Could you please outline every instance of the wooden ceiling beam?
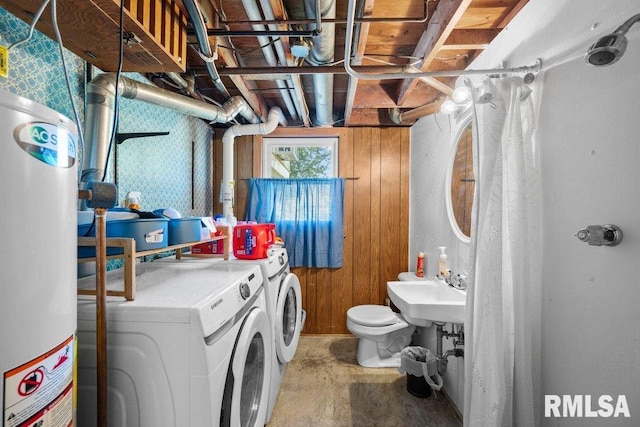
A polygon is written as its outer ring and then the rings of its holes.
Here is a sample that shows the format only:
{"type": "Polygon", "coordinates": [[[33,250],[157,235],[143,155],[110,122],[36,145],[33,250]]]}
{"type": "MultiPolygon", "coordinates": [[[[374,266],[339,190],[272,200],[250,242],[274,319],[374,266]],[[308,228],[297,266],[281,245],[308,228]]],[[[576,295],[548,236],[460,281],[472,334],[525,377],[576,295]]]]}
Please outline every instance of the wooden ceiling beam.
{"type": "Polygon", "coordinates": [[[509,22],[513,19],[528,2],[530,0],[520,0],[511,10],[507,15],[502,21],[500,24],[500,27],[503,28],[507,26],[509,22]]]}
{"type": "MultiPolygon", "coordinates": [[[[265,122],[267,118],[268,106],[263,96],[258,96],[255,91],[257,87],[254,81],[245,81],[243,77],[239,75],[228,76],[235,85],[244,98],[249,104],[257,115],[265,122]]],[[[228,41],[221,37],[218,41],[218,56],[224,61],[226,65],[237,67],[239,66],[231,48],[228,44],[228,41]]]]}
{"type": "Polygon", "coordinates": [[[490,29],[461,29],[453,30],[442,46],[440,50],[482,50],[500,33],[501,29],[499,28],[492,28],[490,29]]]}
{"type": "MultiPolygon", "coordinates": [[[[427,70],[429,66],[436,56],[438,52],[442,47],[473,0],[449,0],[447,1],[440,1],[418,43],[412,55],[414,57],[423,58],[418,67],[423,71],[427,70]]],[[[404,79],[399,83],[398,92],[398,105],[402,105],[406,99],[408,93],[416,85],[416,79],[404,79]]]]}
{"type": "MultiPolygon", "coordinates": [[[[354,106],[358,80],[352,77],[349,77],[345,102],[344,117],[344,125],[348,127],[351,123],[351,117],[354,106]]],[[[353,65],[360,65],[365,52],[367,41],[369,34],[370,23],[361,23],[360,26],[359,36],[356,54],[353,60],[353,65]]],[[[370,17],[373,12],[374,0],[366,0],[364,5],[363,16],[366,17],[370,17]]]]}

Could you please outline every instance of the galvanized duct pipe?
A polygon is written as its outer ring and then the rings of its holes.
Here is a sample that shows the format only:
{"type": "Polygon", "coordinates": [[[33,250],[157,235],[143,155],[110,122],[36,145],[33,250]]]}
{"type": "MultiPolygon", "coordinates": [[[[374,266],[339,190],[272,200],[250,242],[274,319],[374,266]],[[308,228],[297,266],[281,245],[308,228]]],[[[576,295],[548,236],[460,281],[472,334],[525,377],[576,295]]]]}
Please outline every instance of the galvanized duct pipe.
{"type": "MultiPolygon", "coordinates": [[[[296,110],[303,121],[308,127],[308,109],[304,97],[304,93],[299,75],[294,77],[289,77],[286,81],[287,85],[292,87],[294,92],[291,96],[295,104],[296,110]]],[[[273,42],[279,61],[283,65],[290,65],[287,59],[287,55],[282,41],[280,37],[273,39],[273,42]]],[[[270,0],[260,0],[260,5],[262,9],[264,16],[267,20],[275,20],[275,16],[271,5],[270,0]]],[[[267,28],[271,31],[274,31],[278,29],[277,24],[269,24],[267,28]]]]}
{"type": "MultiPolygon", "coordinates": [[[[316,125],[321,126],[331,126],[333,122],[333,75],[325,74],[313,75],[315,105],[316,125]]],[[[313,45],[309,56],[308,61],[314,65],[326,65],[334,62],[335,44],[335,24],[331,23],[322,23],[319,35],[313,38],[313,45]]],[[[305,12],[309,18],[315,18],[319,13],[322,19],[332,19],[336,17],[336,7],[335,0],[305,0],[305,12]],[[315,10],[317,2],[319,10],[315,10]]]]}
{"type": "Polygon", "coordinates": [[[179,89],[184,93],[188,93],[186,94],[191,95],[191,93],[189,93],[189,84],[179,73],[175,72],[169,72],[165,74],[179,87],[179,89]]]}
{"type": "MultiPolygon", "coordinates": [[[[279,79],[274,81],[278,87],[283,100],[292,119],[295,120],[299,117],[296,108],[293,104],[293,102],[287,83],[283,80],[279,79]]],[[[272,47],[270,38],[266,36],[258,36],[257,39],[262,49],[265,58],[268,64],[273,67],[278,66],[278,60],[276,59],[274,51],[272,47]]],[[[247,15],[250,21],[255,20],[261,20],[262,16],[259,8],[255,0],[242,0],[243,4],[246,10],[247,15]]],[[[255,31],[265,31],[264,25],[256,24],[252,26],[255,31]]]]}
{"type": "MultiPolygon", "coordinates": [[[[114,108],[116,89],[116,74],[101,74],[93,79],[87,85],[87,94],[85,132],[85,155],[83,161],[82,182],[101,181],[106,165],[115,112],[114,108]]],[[[258,123],[259,119],[242,97],[232,97],[221,107],[210,104],[121,76],[118,87],[118,94],[126,98],[135,99],[166,108],[188,115],[197,117],[217,123],[225,123],[231,121],[237,114],[241,114],[244,118],[253,123],[258,123]]]]}
{"type": "Polygon", "coordinates": [[[267,122],[258,124],[240,125],[235,125],[227,129],[223,135],[222,139],[223,147],[223,174],[222,181],[223,217],[228,218],[234,216],[233,209],[233,203],[234,187],[235,183],[233,175],[234,153],[234,143],[235,137],[245,135],[265,135],[273,132],[280,122],[286,127],[287,122],[280,108],[274,106],[268,113],[267,122]]]}
{"type": "Polygon", "coordinates": [[[204,61],[209,74],[215,85],[218,89],[227,99],[230,95],[217,72],[214,62],[216,52],[213,52],[210,45],[206,26],[199,6],[196,0],[183,0],[183,3],[188,14],[197,38],[201,56],[204,61]]]}

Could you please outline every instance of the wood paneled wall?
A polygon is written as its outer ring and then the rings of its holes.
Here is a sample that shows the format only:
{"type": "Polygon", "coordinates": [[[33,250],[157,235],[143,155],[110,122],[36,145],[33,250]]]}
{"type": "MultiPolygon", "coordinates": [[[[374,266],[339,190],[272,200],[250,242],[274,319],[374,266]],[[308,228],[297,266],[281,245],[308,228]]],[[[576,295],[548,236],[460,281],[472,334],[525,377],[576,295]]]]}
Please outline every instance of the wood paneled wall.
{"type": "MultiPolygon", "coordinates": [[[[398,272],[407,271],[408,255],[409,193],[409,128],[290,129],[285,128],[277,130],[268,136],[298,137],[339,136],[339,173],[340,177],[355,178],[346,181],[345,202],[345,234],[343,267],[336,269],[296,268],[292,271],[299,277],[302,289],[303,307],[307,313],[304,334],[348,333],[346,326],[346,311],[353,306],[363,304],[383,304],[387,295],[385,282],[397,279],[398,272]]],[[[260,160],[262,152],[262,136],[244,136],[236,139],[234,149],[236,192],[234,212],[240,220],[244,217],[247,189],[247,178],[260,175],[260,160]]],[[[221,206],[218,202],[221,177],[222,144],[221,135],[217,135],[213,152],[214,176],[214,212],[221,212],[221,206]]]]}

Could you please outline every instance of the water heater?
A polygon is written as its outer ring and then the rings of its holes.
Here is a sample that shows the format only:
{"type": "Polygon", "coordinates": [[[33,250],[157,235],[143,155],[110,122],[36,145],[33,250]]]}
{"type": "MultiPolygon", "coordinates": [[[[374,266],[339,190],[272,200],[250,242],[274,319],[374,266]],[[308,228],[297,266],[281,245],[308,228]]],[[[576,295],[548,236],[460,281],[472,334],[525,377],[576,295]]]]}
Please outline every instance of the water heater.
{"type": "Polygon", "coordinates": [[[0,90],[0,205],[3,216],[0,220],[0,373],[0,401],[2,405],[3,426],[71,426],[74,407],[74,380],[76,319],[77,183],[77,131],[74,123],[54,110],[22,97],[0,90]]]}

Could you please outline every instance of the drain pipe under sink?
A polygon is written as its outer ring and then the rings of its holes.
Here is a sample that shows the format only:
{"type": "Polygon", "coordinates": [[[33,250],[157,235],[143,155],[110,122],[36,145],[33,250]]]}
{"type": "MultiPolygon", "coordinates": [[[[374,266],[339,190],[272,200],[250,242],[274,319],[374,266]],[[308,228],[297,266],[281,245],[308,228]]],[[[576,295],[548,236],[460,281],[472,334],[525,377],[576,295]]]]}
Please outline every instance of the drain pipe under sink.
{"type": "Polygon", "coordinates": [[[464,345],[464,330],[462,325],[460,325],[457,334],[455,331],[455,325],[452,325],[452,332],[444,331],[444,323],[433,322],[436,324],[436,352],[437,368],[439,376],[444,376],[447,370],[448,358],[449,356],[464,357],[464,349],[456,347],[459,345],[464,345]],[[442,344],[442,339],[445,338],[453,337],[458,339],[453,341],[454,348],[443,353],[442,344]]]}
{"type": "Polygon", "coordinates": [[[230,218],[234,216],[233,209],[233,204],[234,186],[235,184],[233,171],[234,167],[234,141],[236,136],[251,135],[265,135],[274,131],[280,122],[285,127],[287,123],[283,113],[279,107],[272,107],[269,112],[266,123],[239,125],[235,125],[227,128],[222,137],[223,149],[223,173],[221,187],[221,197],[223,205],[223,211],[222,213],[225,218],[230,218]]]}

